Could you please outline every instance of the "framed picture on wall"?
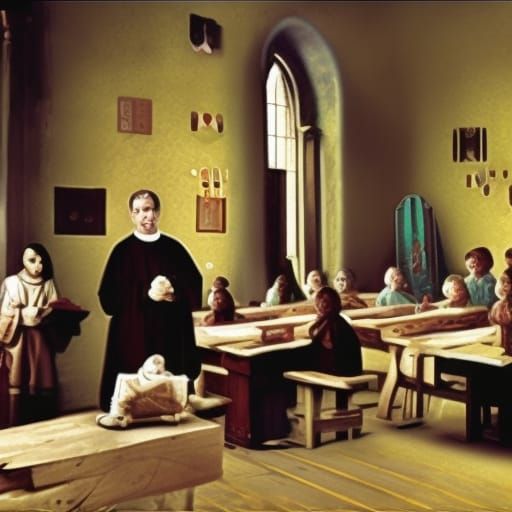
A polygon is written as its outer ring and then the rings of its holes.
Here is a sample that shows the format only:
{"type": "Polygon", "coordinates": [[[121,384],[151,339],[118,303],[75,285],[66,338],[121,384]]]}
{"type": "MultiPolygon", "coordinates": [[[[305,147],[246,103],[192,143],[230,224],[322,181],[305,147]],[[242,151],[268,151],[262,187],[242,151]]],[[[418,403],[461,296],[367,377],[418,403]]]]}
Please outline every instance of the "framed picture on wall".
{"type": "Polygon", "coordinates": [[[106,206],[106,189],[102,188],[90,188],[58,187],[54,187],[54,233],[57,235],[106,235],[106,229],[105,214],[106,206]]]}
{"type": "Polygon", "coordinates": [[[226,233],[226,198],[216,198],[200,196],[198,194],[196,201],[196,232],[209,232],[226,233]]]}
{"type": "Polygon", "coordinates": [[[453,160],[456,162],[483,162],[487,161],[487,135],[486,128],[474,127],[464,127],[464,128],[453,129],[453,160]]]}

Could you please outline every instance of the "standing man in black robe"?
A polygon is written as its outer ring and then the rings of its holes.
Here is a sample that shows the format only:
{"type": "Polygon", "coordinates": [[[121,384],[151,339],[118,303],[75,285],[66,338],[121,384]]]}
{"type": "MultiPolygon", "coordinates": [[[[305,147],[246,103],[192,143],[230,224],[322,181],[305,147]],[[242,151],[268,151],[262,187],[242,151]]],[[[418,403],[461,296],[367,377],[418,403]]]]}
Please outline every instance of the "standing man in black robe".
{"type": "Polygon", "coordinates": [[[159,231],[160,203],[158,196],[150,190],[139,190],[131,195],[129,202],[130,215],[135,227],[134,233],[121,241],[113,248],[105,269],[98,294],[104,312],[111,316],[100,393],[100,407],[108,412],[118,373],[135,373],[150,354],[160,354],[164,356],[167,369],[176,375],[185,374],[190,380],[189,393],[193,393],[193,380],[199,376],[201,366],[200,355],[195,343],[192,309],[200,309],[202,304],[202,277],[191,256],[181,243],[159,231]]]}

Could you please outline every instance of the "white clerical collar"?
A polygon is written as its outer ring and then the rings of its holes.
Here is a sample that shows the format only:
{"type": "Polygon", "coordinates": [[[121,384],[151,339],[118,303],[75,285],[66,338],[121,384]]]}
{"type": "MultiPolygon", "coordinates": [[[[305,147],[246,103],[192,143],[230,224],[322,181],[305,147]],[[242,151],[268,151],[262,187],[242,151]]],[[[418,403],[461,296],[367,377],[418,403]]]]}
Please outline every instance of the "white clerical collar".
{"type": "Polygon", "coordinates": [[[159,239],[161,234],[159,230],[155,233],[151,234],[144,234],[137,231],[134,231],[134,233],[135,237],[142,241],[147,242],[153,242],[159,239]]]}

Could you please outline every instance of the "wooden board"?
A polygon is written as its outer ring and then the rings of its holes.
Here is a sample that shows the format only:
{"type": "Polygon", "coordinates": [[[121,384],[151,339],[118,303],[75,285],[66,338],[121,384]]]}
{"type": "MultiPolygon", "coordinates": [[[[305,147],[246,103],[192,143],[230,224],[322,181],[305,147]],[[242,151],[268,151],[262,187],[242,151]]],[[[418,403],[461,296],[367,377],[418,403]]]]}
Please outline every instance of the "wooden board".
{"type": "MultiPolygon", "coordinates": [[[[314,305],[313,301],[302,301],[298,302],[264,307],[256,306],[236,308],[237,313],[241,314],[244,318],[233,323],[255,322],[256,321],[274,319],[283,317],[294,316],[305,314],[311,314],[315,313],[314,305]]],[[[193,313],[194,325],[199,326],[204,317],[211,311],[208,310],[201,311],[194,311],[193,313]]]]}
{"type": "Polygon", "coordinates": [[[437,242],[436,225],[432,207],[421,197],[415,194],[411,194],[404,197],[395,210],[396,265],[403,271],[412,292],[420,303],[424,295],[430,296],[432,301],[441,298],[439,278],[439,258],[437,242]]]}
{"type": "Polygon", "coordinates": [[[0,511],[44,509],[56,512],[73,510],[90,511],[125,501],[193,487],[222,477],[223,428],[218,424],[188,414],[178,425],[162,424],[149,425],[123,430],[105,430],[94,423],[99,410],[2,430],[0,441],[0,511]]]}

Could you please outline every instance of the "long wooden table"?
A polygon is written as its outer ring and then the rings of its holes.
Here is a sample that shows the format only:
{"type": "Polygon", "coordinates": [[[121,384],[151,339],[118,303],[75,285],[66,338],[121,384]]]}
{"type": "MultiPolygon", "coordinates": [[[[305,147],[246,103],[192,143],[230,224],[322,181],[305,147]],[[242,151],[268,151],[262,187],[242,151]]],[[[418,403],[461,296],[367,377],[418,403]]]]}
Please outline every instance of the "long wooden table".
{"type": "Polygon", "coordinates": [[[223,429],[219,424],[189,415],[176,425],[165,424],[151,425],[123,430],[105,430],[95,424],[96,411],[64,416],[60,418],[0,430],[0,510],[12,512],[46,510],[63,512],[80,510],[86,512],[128,501],[193,487],[222,477],[223,429]]]}

